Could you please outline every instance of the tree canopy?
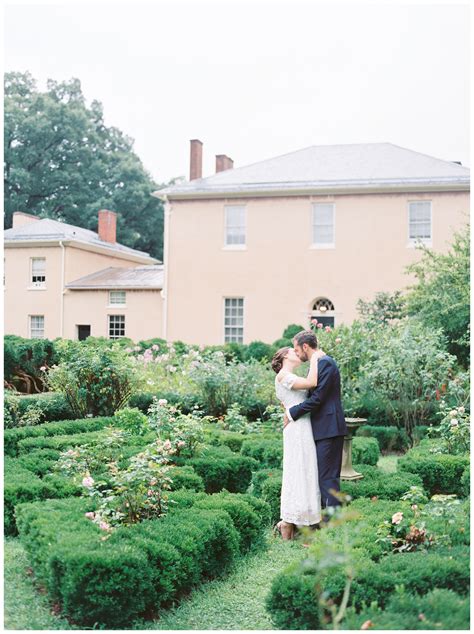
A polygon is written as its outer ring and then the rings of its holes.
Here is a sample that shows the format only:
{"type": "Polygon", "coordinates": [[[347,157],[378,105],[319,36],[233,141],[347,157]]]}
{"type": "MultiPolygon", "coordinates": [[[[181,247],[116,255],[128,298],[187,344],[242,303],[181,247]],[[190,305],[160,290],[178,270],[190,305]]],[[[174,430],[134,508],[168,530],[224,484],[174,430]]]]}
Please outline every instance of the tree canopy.
{"type": "Polygon", "coordinates": [[[163,207],[161,201],[151,196],[152,191],[158,187],[133,150],[133,140],[114,127],[107,127],[104,123],[102,104],[95,100],[87,107],[78,78],[60,82],[48,80],[46,92],[39,91],[32,74],[11,72],[5,75],[4,128],[4,170],[5,228],[11,227],[13,211],[23,211],[44,218],[51,218],[96,231],[98,209],[110,209],[117,212],[117,240],[126,245],[146,252],[162,260],[163,238],[163,207]]]}
{"type": "Polygon", "coordinates": [[[420,261],[409,266],[407,270],[416,276],[417,282],[406,297],[409,314],[416,315],[433,328],[442,330],[448,339],[448,348],[451,353],[456,355],[465,368],[469,366],[470,327],[470,243],[469,224],[463,230],[455,234],[450,251],[444,254],[435,252],[423,246],[423,255],[420,261]]]}

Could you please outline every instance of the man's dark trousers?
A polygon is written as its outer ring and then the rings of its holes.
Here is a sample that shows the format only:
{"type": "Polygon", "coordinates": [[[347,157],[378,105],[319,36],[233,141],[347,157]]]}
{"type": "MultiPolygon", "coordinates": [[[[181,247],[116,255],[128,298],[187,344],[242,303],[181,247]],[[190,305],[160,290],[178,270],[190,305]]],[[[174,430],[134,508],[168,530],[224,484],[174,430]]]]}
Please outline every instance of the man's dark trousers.
{"type": "Polygon", "coordinates": [[[315,440],[316,448],[319,478],[319,484],[321,495],[321,505],[323,509],[329,506],[336,506],[340,505],[340,501],[330,491],[340,491],[340,474],[342,463],[342,459],[344,436],[337,436],[337,437],[315,440]]]}

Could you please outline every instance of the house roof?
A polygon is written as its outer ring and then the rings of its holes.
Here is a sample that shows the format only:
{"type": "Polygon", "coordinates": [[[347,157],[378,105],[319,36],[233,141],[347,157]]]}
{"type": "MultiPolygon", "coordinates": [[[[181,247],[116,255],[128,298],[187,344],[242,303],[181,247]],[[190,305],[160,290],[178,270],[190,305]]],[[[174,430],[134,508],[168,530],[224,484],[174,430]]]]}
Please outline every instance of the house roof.
{"type": "Polygon", "coordinates": [[[119,243],[111,243],[100,239],[97,233],[93,231],[48,218],[45,218],[32,221],[17,227],[8,229],[4,231],[4,239],[7,246],[24,245],[29,243],[67,241],[95,247],[102,250],[105,249],[116,255],[125,257],[136,258],[147,261],[151,263],[160,262],[146,253],[126,246],[119,243]]]}
{"type": "Polygon", "coordinates": [[[119,290],[132,289],[162,290],[163,286],[163,265],[157,265],[141,266],[129,268],[115,267],[109,267],[83,277],[77,279],[67,284],[66,288],[77,290],[86,290],[115,289],[119,290]]]}
{"type": "Polygon", "coordinates": [[[172,198],[210,197],[220,195],[237,196],[243,194],[263,195],[270,193],[326,193],[339,191],[400,190],[436,190],[469,189],[470,177],[469,169],[453,162],[443,160],[389,143],[312,146],[243,167],[226,170],[212,176],[178,184],[157,191],[153,194],[159,197],[165,195],[172,198]]]}

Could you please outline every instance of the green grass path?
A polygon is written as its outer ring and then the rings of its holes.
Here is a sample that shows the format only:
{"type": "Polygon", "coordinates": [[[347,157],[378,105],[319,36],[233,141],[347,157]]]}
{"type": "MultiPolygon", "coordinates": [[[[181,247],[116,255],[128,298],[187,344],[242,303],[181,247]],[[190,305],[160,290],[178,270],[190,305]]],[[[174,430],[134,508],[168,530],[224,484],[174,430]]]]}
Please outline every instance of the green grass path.
{"type": "MultiPolygon", "coordinates": [[[[196,589],[175,608],[164,612],[159,620],[138,622],[130,629],[180,630],[184,629],[249,630],[269,630],[274,629],[265,608],[265,600],[275,575],[289,564],[302,558],[306,549],[298,542],[284,542],[269,531],[267,537],[267,548],[249,555],[237,562],[233,569],[223,578],[208,582],[196,589]]],[[[35,589],[31,579],[26,573],[28,562],[26,554],[19,540],[10,538],[5,541],[4,559],[5,585],[5,629],[47,629],[56,630],[75,629],[64,619],[54,615],[46,596],[39,594],[35,589]]]]}

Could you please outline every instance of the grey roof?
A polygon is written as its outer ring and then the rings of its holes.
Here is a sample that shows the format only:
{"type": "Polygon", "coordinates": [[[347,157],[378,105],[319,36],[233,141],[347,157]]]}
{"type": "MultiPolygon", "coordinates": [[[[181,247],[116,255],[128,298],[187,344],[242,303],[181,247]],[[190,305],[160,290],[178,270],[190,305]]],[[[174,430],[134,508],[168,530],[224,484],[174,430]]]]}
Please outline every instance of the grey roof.
{"type": "Polygon", "coordinates": [[[212,176],[178,184],[156,191],[155,196],[167,195],[186,198],[196,196],[227,194],[235,195],[247,193],[323,191],[378,189],[414,189],[418,188],[469,189],[470,170],[456,163],[436,158],[389,143],[313,146],[243,167],[226,170],[212,176]]]}
{"type": "Polygon", "coordinates": [[[66,284],[66,288],[79,290],[102,289],[163,289],[163,265],[150,265],[129,268],[115,267],[109,267],[83,277],[66,284]]]}
{"type": "Polygon", "coordinates": [[[4,231],[4,241],[21,242],[54,241],[74,241],[108,249],[124,255],[128,255],[147,259],[151,262],[159,262],[146,253],[126,246],[119,243],[111,243],[100,239],[96,232],[52,219],[45,218],[32,221],[28,223],[15,228],[11,228],[4,231]]]}

